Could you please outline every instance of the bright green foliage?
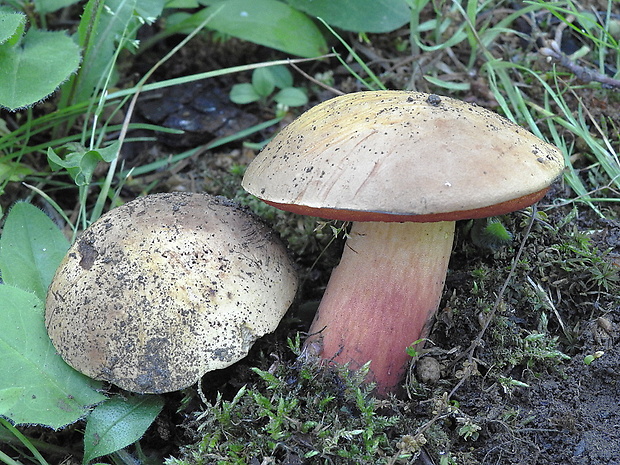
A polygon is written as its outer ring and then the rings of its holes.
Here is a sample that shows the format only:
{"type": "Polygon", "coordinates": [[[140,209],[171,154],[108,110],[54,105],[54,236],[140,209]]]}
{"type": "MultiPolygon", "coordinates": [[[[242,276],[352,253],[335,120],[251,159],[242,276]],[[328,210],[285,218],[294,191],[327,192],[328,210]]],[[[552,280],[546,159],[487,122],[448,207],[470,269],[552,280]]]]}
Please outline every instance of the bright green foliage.
{"type": "Polygon", "coordinates": [[[258,68],[253,71],[252,76],[252,83],[243,83],[234,85],[230,94],[230,98],[234,103],[241,104],[246,104],[259,101],[266,102],[269,100],[271,95],[276,89],[280,89],[276,94],[271,97],[276,103],[289,107],[302,106],[306,104],[308,100],[306,93],[300,88],[293,87],[293,78],[289,70],[283,66],[274,66],[272,67],[258,68]]]}
{"type": "MultiPolygon", "coordinates": [[[[388,436],[391,429],[406,429],[406,419],[401,413],[386,417],[379,412],[379,403],[371,394],[372,387],[362,384],[368,366],[353,374],[345,368],[319,366],[318,362],[299,360],[293,364],[284,361],[272,372],[254,368],[253,371],[261,378],[255,385],[242,387],[231,401],[225,401],[220,397],[198,417],[199,430],[205,435],[199,443],[187,449],[181,458],[167,460],[168,465],[244,464],[272,460],[286,462],[282,457],[292,450],[302,460],[311,458],[313,463],[386,464],[392,458],[411,458],[408,453],[402,454],[397,444],[399,438],[388,436]]],[[[295,354],[300,355],[299,338],[288,343],[295,354]]]]}
{"type": "Polygon", "coordinates": [[[0,414],[17,423],[32,423],[46,425],[55,429],[76,421],[86,414],[88,406],[104,400],[104,396],[95,391],[101,385],[80,374],[71,368],[58,356],[47,335],[44,322],[44,302],[47,289],[55,271],[68,248],[68,243],[60,231],[42,211],[28,203],[18,203],[11,210],[6,219],[0,243],[0,267],[3,283],[0,287],[0,327],[4,328],[0,334],[0,414]]]}
{"type": "Polygon", "coordinates": [[[373,33],[390,32],[408,23],[411,17],[411,12],[406,1],[401,0],[288,0],[289,4],[313,17],[319,17],[332,26],[349,31],[373,33]]]}
{"type": "Polygon", "coordinates": [[[47,97],[57,89],[77,68],[80,61],[80,56],[78,47],[69,36],[63,32],[55,31],[43,31],[35,29],[31,29],[15,44],[10,40],[0,46],[0,106],[13,110],[29,106],[47,97]]]}
{"type": "Polygon", "coordinates": [[[277,0],[227,0],[214,3],[199,14],[204,19],[213,13],[214,15],[207,27],[223,33],[302,57],[314,57],[324,54],[327,50],[325,39],[313,21],[304,14],[277,0]]]}
{"type": "Polygon", "coordinates": [[[0,300],[2,307],[0,314],[0,325],[3,329],[0,333],[0,414],[17,424],[41,424],[57,429],[76,421],[85,415],[89,406],[105,399],[103,395],[96,391],[100,384],[80,374],[68,366],[57,354],[46,333],[44,322],[44,306],[42,301],[30,292],[5,284],[0,286],[0,300]]]}
{"type": "Polygon", "coordinates": [[[3,44],[8,41],[8,45],[14,45],[19,39],[23,33],[26,20],[26,15],[19,13],[6,10],[0,10],[0,44],[3,44]]]}
{"type": "Polygon", "coordinates": [[[74,4],[80,0],[34,0],[34,4],[37,12],[42,13],[47,13],[56,11],[60,9],[74,4]]]}
{"type": "Polygon", "coordinates": [[[84,52],[83,62],[79,72],[63,89],[68,94],[64,96],[66,105],[87,100],[91,97],[95,89],[102,89],[106,87],[104,79],[109,76],[119,47],[126,48],[132,45],[131,40],[140,26],[146,21],[151,21],[158,17],[163,7],[163,0],[108,0],[104,2],[97,0],[90,0],[87,4],[78,29],[78,41],[84,52]]]}
{"type": "Polygon", "coordinates": [[[140,439],[162,409],[164,404],[163,397],[150,395],[148,396],[133,396],[125,398],[118,397],[109,399],[95,408],[88,418],[85,434],[83,463],[86,464],[98,457],[112,453],[125,447],[140,439]]]}
{"type": "Polygon", "coordinates": [[[67,152],[62,159],[50,146],[47,155],[51,168],[55,171],[64,168],[74,181],[77,186],[86,186],[90,185],[95,170],[100,161],[111,162],[115,157],[119,149],[119,144],[115,143],[105,148],[97,150],[88,150],[80,144],[76,143],[69,143],[64,147],[67,152]]]}
{"type": "Polygon", "coordinates": [[[15,205],[10,211],[5,223],[3,233],[0,239],[0,272],[4,284],[13,286],[32,293],[42,301],[45,300],[47,289],[57,268],[69,247],[69,243],[55,224],[43,212],[33,205],[22,202],[15,205]]]}

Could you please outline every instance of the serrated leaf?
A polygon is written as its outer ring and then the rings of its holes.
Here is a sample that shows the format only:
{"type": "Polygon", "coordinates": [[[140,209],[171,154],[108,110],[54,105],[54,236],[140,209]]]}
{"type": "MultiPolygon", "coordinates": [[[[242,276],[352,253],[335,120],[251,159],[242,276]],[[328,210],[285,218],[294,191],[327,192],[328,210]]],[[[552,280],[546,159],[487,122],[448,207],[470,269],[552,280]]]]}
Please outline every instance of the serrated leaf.
{"type": "Polygon", "coordinates": [[[0,242],[0,275],[4,283],[35,294],[40,300],[45,301],[47,290],[55,272],[69,247],[69,243],[57,226],[38,208],[25,202],[21,202],[14,205],[7,216],[0,242]]]}
{"type": "Polygon", "coordinates": [[[62,32],[56,31],[42,31],[30,28],[19,43],[13,46],[4,45],[0,46],[0,105],[10,110],[14,110],[32,105],[52,94],[78,67],[80,60],[79,48],[68,35],[62,32]]]}
{"type": "Polygon", "coordinates": [[[0,286],[0,325],[1,329],[0,338],[0,414],[16,424],[36,424],[43,425],[56,429],[75,422],[87,413],[88,407],[107,398],[94,389],[101,389],[101,384],[82,375],[67,365],[56,352],[50,341],[45,328],[43,302],[31,293],[5,284],[0,286]]]}
{"type": "Polygon", "coordinates": [[[330,25],[346,30],[357,32],[377,33],[390,32],[408,23],[411,17],[411,11],[405,0],[288,0],[289,5],[314,17],[320,17],[330,25]]]}
{"type": "Polygon", "coordinates": [[[203,19],[213,14],[212,20],[207,24],[208,28],[265,46],[303,57],[314,57],[324,54],[328,48],[321,32],[312,20],[299,11],[277,0],[224,0],[213,4],[198,14],[194,20],[203,19]]]}
{"type": "Polygon", "coordinates": [[[22,13],[0,10],[0,44],[3,44],[8,41],[8,45],[14,45],[22,34],[24,30],[26,19],[26,15],[22,13]]]}
{"type": "Polygon", "coordinates": [[[164,402],[162,397],[153,395],[143,395],[124,398],[118,397],[109,399],[95,408],[89,416],[87,422],[84,440],[84,456],[83,463],[86,464],[96,458],[119,450],[139,440],[163,408],[164,402]]]}

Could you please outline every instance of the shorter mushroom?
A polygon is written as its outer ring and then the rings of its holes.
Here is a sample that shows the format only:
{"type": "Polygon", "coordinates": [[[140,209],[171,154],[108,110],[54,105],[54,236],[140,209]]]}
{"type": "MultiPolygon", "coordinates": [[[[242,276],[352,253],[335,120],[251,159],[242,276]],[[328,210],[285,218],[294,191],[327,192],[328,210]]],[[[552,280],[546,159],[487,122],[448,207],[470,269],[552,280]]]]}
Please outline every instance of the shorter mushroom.
{"type": "Polygon", "coordinates": [[[228,200],[203,194],[176,193],[144,196],[110,211],[90,226],[70,249],[56,273],[48,292],[45,319],[49,336],[62,358],[75,369],[95,379],[107,381],[127,390],[140,393],[161,393],[182,389],[198,381],[206,372],[226,367],[246,356],[256,339],[274,330],[293,300],[297,286],[296,272],[284,246],[269,228],[258,219],[228,200]]]}
{"type": "Polygon", "coordinates": [[[440,303],[457,220],[497,216],[521,209],[541,199],[563,168],[563,155],[558,149],[489,110],[447,97],[404,91],[378,91],[347,94],[324,102],[306,112],[281,131],[247,168],[242,187],[270,205],[299,214],[353,222],[340,264],[333,272],[313,323],[306,347],[316,349],[321,358],[357,368],[371,360],[369,378],[376,383],[378,394],[393,393],[404,374],[408,362],[407,347],[428,334],[430,323],[440,303]]]}

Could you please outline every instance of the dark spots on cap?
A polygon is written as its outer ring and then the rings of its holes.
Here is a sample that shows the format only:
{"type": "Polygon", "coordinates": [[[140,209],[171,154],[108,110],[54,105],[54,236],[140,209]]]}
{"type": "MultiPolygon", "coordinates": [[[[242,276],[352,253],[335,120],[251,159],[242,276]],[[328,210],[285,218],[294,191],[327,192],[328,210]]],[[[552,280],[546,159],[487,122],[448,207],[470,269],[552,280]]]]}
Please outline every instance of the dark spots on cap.
{"type": "Polygon", "coordinates": [[[86,270],[90,270],[98,256],[97,250],[93,247],[92,242],[84,240],[78,243],[78,250],[81,256],[79,264],[82,268],[86,270]]]}

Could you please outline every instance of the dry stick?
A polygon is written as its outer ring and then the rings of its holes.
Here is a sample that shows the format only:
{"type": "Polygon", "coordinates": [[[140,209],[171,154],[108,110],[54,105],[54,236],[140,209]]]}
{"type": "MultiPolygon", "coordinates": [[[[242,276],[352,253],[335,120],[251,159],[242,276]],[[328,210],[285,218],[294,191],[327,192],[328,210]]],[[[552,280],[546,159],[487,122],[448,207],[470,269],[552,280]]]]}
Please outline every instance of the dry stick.
{"type": "Polygon", "coordinates": [[[289,65],[304,77],[315,84],[327,90],[328,90],[336,95],[344,95],[344,92],[341,91],[322,82],[307,73],[297,66],[293,61],[289,59],[288,62],[289,65]]]}
{"type": "MultiPolygon", "coordinates": [[[[468,361],[471,367],[475,350],[480,346],[483,337],[495,314],[501,303],[504,294],[515,273],[517,265],[524,250],[526,242],[536,217],[537,207],[535,203],[532,207],[532,211],[530,220],[525,231],[523,239],[513,261],[511,268],[507,277],[499,291],[492,309],[485,320],[482,328],[475,340],[472,343],[467,351],[467,355],[468,361]]],[[[471,370],[465,370],[463,377],[461,379],[448,395],[449,400],[471,374],[471,370]]],[[[458,357],[457,361],[463,357],[458,357]]]]}
{"type": "Polygon", "coordinates": [[[552,40],[544,47],[539,50],[542,55],[558,61],[560,65],[566,68],[580,80],[586,82],[591,82],[593,81],[601,83],[606,88],[620,88],[620,80],[615,79],[581,65],[574,63],[567,55],[562,52],[558,43],[556,40],[552,40]]]}

